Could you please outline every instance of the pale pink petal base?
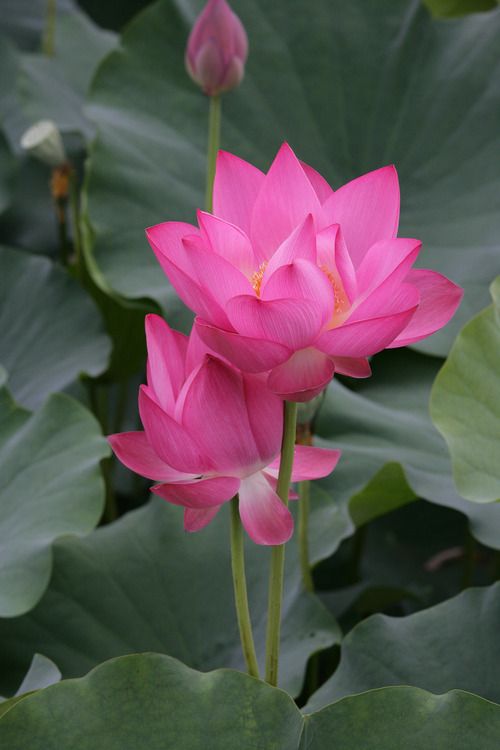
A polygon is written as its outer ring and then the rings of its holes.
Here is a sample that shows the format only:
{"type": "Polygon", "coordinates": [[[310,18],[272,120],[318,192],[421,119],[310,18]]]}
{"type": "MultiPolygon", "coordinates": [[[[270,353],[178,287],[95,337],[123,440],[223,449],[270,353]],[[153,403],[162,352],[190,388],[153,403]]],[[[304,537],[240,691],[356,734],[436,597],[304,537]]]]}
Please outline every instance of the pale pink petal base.
{"type": "Polygon", "coordinates": [[[242,523],[250,538],[259,545],[279,545],[288,541],[293,533],[293,519],[291,513],[278,496],[262,472],[258,472],[242,480],[239,493],[239,510],[242,523]]]}
{"type": "MultiPolygon", "coordinates": [[[[294,455],[292,473],[292,482],[312,480],[328,476],[334,469],[342,453],[338,450],[307,446],[302,446],[296,445],[294,451],[294,455]]],[[[275,477],[278,477],[280,462],[280,455],[266,468],[266,472],[275,477]]]]}
{"type": "Polygon", "coordinates": [[[307,348],[295,352],[289,360],[273,369],[270,373],[268,379],[268,385],[271,390],[287,400],[302,402],[307,401],[317,395],[327,386],[334,374],[335,368],[331,358],[315,348],[307,348]]]}
{"type": "Polygon", "coordinates": [[[219,506],[233,497],[238,491],[240,484],[240,480],[233,477],[214,477],[186,483],[174,484],[161,483],[152,487],[151,491],[170,503],[190,508],[203,509],[214,506],[219,506]]]}

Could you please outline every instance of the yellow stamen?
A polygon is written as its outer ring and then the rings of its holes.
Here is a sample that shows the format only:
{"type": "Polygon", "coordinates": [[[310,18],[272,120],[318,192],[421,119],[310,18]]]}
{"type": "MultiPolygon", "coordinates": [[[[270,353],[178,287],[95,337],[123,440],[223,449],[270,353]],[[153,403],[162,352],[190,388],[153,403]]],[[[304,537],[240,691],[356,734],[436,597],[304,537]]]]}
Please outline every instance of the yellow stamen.
{"type": "Polygon", "coordinates": [[[260,297],[261,286],[266,267],[267,267],[267,261],[263,261],[260,265],[257,271],[253,273],[250,279],[251,284],[255,291],[257,296],[260,297]]]}
{"type": "Polygon", "coordinates": [[[323,272],[330,282],[334,291],[334,315],[339,315],[345,312],[349,306],[349,302],[341,281],[336,273],[325,265],[322,265],[319,269],[323,272]]]}

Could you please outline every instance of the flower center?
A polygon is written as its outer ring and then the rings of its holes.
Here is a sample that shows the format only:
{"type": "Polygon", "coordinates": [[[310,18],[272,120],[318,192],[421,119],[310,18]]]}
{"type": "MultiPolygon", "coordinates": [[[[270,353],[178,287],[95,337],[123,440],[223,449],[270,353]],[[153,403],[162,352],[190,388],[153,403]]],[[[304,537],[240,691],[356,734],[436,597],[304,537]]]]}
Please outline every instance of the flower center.
{"type": "Polygon", "coordinates": [[[260,265],[257,271],[254,272],[251,276],[250,281],[255,291],[257,296],[260,297],[260,294],[263,277],[268,263],[267,261],[263,261],[260,265]]]}
{"type": "Polygon", "coordinates": [[[325,275],[333,287],[334,293],[334,318],[343,314],[349,309],[350,303],[339,276],[333,269],[329,268],[325,265],[321,265],[320,269],[325,275]]]}

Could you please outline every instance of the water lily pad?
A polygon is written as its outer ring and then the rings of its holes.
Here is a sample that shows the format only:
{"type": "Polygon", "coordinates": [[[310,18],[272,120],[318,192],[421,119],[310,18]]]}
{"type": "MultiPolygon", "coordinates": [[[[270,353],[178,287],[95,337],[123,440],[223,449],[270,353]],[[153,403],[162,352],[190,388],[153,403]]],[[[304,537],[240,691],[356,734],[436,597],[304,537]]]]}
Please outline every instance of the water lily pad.
{"type": "Polygon", "coordinates": [[[0,723],[0,740],[11,750],[54,750],[77,743],[79,750],[135,750],[144,746],[156,750],[169,750],[181,746],[194,750],[239,748],[246,750],[269,748],[276,750],[322,750],[330,746],[345,750],[424,750],[452,745],[455,750],[494,750],[500,729],[500,707],[470,694],[457,691],[443,696],[435,696],[414,688],[388,688],[348,698],[305,718],[285,693],[245,675],[223,669],[203,675],[165,656],[147,654],[120,658],[102,665],[82,679],[63,682],[30,696],[13,706],[0,723]]]}

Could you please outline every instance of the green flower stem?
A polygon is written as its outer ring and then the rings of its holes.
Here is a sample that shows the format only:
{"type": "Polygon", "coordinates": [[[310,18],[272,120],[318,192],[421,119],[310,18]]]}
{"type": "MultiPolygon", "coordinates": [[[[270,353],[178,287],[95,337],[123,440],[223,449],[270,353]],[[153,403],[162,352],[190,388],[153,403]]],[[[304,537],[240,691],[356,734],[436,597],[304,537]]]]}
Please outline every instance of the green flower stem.
{"type": "Polygon", "coordinates": [[[248,600],[245,570],[243,532],[239,512],[239,499],[237,495],[231,500],[231,527],[230,531],[232,572],[236,610],[243,654],[249,675],[259,678],[259,672],[253,636],[248,600]]]}
{"type": "Polygon", "coordinates": [[[69,174],[69,199],[70,203],[73,232],[73,241],[75,260],[75,266],[80,276],[82,270],[81,266],[82,262],[82,244],[80,222],[80,198],[77,177],[75,169],[71,166],[69,174]]]}
{"type": "Polygon", "coordinates": [[[299,511],[298,526],[299,548],[299,554],[303,585],[306,590],[311,592],[314,591],[314,587],[309,558],[309,543],[308,539],[309,529],[310,488],[310,481],[304,481],[299,483],[298,491],[299,497],[299,511]]]}
{"type": "MultiPolygon", "coordinates": [[[[266,681],[276,687],[278,683],[278,674],[280,639],[281,611],[283,588],[285,545],[280,545],[272,548],[269,587],[268,615],[266,645],[266,681]]],[[[297,404],[293,402],[285,402],[283,435],[277,492],[283,502],[287,507],[293,461],[296,430],[297,404]]]]}
{"type": "Polygon", "coordinates": [[[212,212],[213,194],[213,185],[214,181],[217,155],[220,143],[221,115],[221,97],[219,95],[209,97],[209,121],[208,140],[207,163],[206,200],[206,211],[212,212]]]}
{"type": "Polygon", "coordinates": [[[56,0],[47,0],[46,11],[45,25],[42,42],[42,53],[49,57],[53,57],[55,52],[55,37],[56,15],[57,8],[56,7],[56,0]]]}
{"type": "Polygon", "coordinates": [[[67,266],[69,258],[69,242],[66,211],[67,211],[67,198],[61,198],[56,200],[55,205],[55,209],[58,231],[59,244],[60,260],[63,266],[67,266]]]}

